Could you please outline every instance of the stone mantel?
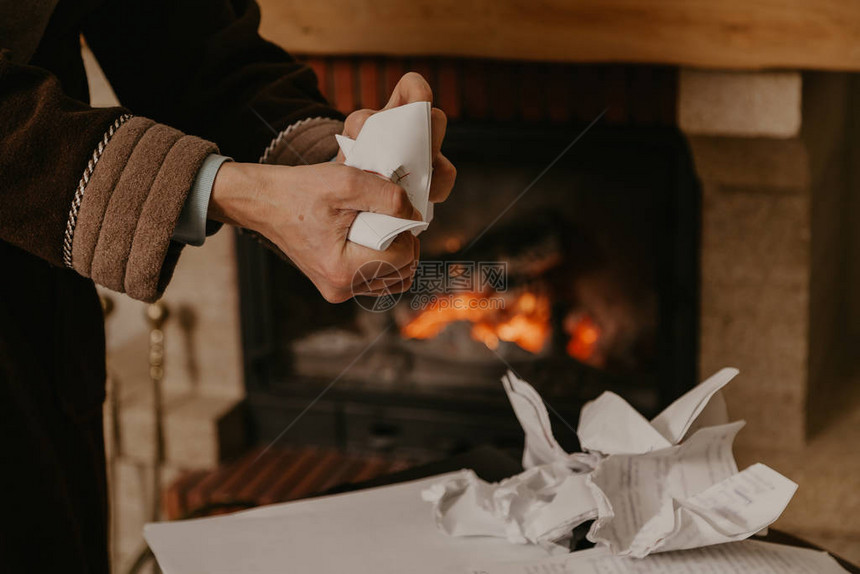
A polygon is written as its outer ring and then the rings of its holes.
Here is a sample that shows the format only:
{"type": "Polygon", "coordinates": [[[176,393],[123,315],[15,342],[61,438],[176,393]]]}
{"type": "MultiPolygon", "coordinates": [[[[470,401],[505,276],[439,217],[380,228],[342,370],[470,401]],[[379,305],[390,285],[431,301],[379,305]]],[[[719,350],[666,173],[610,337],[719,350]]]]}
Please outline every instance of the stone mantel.
{"type": "Polygon", "coordinates": [[[749,427],[739,438],[741,445],[781,449],[798,449],[831,418],[842,390],[832,367],[838,362],[845,284],[846,219],[849,178],[846,161],[849,83],[845,74],[782,72],[682,71],[679,77],[677,123],[688,137],[702,188],[702,236],[700,378],[728,365],[739,367],[743,376],[725,391],[732,418],[746,418],[749,427]]]}

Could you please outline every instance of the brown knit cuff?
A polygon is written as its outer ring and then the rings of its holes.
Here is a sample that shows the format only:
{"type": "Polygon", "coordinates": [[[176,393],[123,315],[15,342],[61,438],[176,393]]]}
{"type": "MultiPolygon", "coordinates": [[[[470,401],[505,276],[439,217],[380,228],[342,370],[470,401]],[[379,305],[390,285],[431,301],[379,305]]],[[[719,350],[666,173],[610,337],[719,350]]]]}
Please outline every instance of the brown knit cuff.
{"type": "Polygon", "coordinates": [[[293,124],[283,131],[273,140],[260,159],[260,163],[284,165],[307,165],[327,162],[337,155],[338,146],[334,136],[343,132],[343,121],[327,118],[309,118],[293,124]]]}
{"type": "Polygon", "coordinates": [[[214,144],[144,118],[131,118],[119,129],[105,148],[84,193],[75,229],[72,250],[72,265],[78,272],[111,289],[144,301],[155,301],[163,291],[172,274],[177,258],[178,249],[174,247],[169,255],[170,239],[195,176],[206,156],[219,150],[214,144]]]}

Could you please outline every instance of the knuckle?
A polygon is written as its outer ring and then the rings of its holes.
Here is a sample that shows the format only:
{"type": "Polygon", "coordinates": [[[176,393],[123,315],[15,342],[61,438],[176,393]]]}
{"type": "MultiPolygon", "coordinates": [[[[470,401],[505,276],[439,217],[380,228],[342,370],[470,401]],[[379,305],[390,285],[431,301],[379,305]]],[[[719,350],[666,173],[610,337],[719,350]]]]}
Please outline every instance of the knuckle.
{"type": "Polygon", "coordinates": [[[445,168],[449,175],[449,177],[452,183],[456,180],[457,174],[457,169],[455,165],[446,159],[445,164],[445,168]]]}
{"type": "Polygon", "coordinates": [[[374,113],[373,110],[367,109],[360,109],[348,115],[344,123],[344,129],[345,135],[354,136],[361,130],[361,128],[368,118],[374,113]]]}
{"type": "Polygon", "coordinates": [[[443,126],[447,125],[447,116],[443,110],[434,107],[431,111],[431,120],[441,123],[443,126]]]}
{"type": "Polygon", "coordinates": [[[414,257],[411,252],[411,247],[404,242],[398,239],[399,243],[394,243],[389,250],[392,251],[391,258],[391,264],[399,270],[397,275],[402,280],[410,274],[407,268],[414,257]]]}
{"type": "Polygon", "coordinates": [[[385,193],[389,196],[389,203],[390,207],[394,213],[401,214],[408,212],[411,212],[411,204],[405,190],[395,184],[387,184],[385,193]]]}

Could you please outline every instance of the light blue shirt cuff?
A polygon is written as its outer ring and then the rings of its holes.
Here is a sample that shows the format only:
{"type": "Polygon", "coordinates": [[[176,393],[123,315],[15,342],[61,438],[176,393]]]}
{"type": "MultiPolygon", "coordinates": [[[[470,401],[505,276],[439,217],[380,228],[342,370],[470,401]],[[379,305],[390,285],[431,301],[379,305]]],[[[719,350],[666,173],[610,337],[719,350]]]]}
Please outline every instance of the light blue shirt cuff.
{"type": "Polygon", "coordinates": [[[185,202],[172,237],[172,240],[190,245],[199,246],[203,244],[207,236],[215,232],[221,226],[207,226],[207,220],[208,206],[213,186],[218,170],[225,161],[233,161],[228,157],[215,154],[210,154],[204,161],[197,174],[185,202]]]}

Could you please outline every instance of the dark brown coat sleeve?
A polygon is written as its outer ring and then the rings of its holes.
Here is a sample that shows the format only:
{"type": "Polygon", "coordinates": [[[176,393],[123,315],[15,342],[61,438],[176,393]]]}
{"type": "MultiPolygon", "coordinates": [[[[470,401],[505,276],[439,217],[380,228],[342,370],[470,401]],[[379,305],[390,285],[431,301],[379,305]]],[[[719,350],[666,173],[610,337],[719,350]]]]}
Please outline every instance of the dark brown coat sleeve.
{"type": "MultiPolygon", "coordinates": [[[[87,17],[83,28],[86,37],[122,103],[138,113],[216,142],[224,153],[239,161],[258,161],[275,136],[296,122],[315,117],[341,119],[341,114],[327,105],[318,89],[315,76],[308,66],[298,62],[277,46],[261,38],[258,33],[260,11],[254,0],[106,0],[87,17]]],[[[339,124],[328,122],[325,141],[320,143],[328,153],[338,151],[332,135],[339,124]]],[[[303,135],[305,139],[320,136],[324,130],[318,127],[303,135]]]]}
{"type": "Polygon", "coordinates": [[[148,302],[159,297],[171,275],[180,248],[170,238],[187,194],[203,158],[218,150],[214,144],[141,117],[128,119],[128,112],[122,108],[94,109],[65,95],[57,79],[44,69],[12,63],[5,52],[0,52],[0,238],[56,265],[69,267],[109,288],[148,302]]]}

